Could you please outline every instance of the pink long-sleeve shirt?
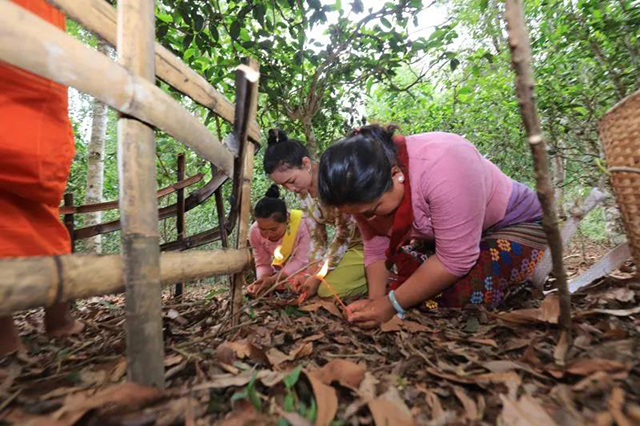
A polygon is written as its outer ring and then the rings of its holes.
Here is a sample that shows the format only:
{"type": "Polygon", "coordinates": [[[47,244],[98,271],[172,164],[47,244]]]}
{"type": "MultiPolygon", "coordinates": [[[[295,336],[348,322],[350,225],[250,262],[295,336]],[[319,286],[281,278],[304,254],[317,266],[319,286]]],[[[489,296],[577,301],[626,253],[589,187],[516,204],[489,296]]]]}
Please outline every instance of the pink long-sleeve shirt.
{"type": "MultiPolygon", "coordinates": [[[[472,144],[459,135],[440,132],[431,132],[406,137],[408,154],[413,216],[412,238],[435,241],[436,255],[451,274],[463,277],[475,264],[479,256],[479,244],[482,232],[504,220],[515,182],[488,160],[483,157],[472,144]]],[[[392,218],[367,218],[361,215],[355,215],[364,240],[365,256],[365,266],[386,258],[385,253],[389,245],[392,218]]],[[[532,193],[523,197],[518,194],[518,199],[526,198],[526,203],[511,202],[520,205],[516,220],[509,220],[511,224],[538,217],[541,211],[534,194],[521,184],[521,188],[532,193]],[[523,205],[526,211],[521,212],[523,205]]],[[[507,223],[500,223],[504,227],[507,223]]]]}
{"type": "MultiPolygon", "coordinates": [[[[270,275],[275,271],[271,265],[274,252],[277,247],[282,244],[282,237],[280,240],[273,242],[261,236],[257,223],[254,223],[250,229],[249,238],[253,251],[255,261],[257,278],[270,275]]],[[[309,262],[310,248],[310,235],[304,217],[299,226],[294,243],[294,248],[292,254],[286,263],[283,269],[283,274],[290,275],[307,266],[309,262]]]]}

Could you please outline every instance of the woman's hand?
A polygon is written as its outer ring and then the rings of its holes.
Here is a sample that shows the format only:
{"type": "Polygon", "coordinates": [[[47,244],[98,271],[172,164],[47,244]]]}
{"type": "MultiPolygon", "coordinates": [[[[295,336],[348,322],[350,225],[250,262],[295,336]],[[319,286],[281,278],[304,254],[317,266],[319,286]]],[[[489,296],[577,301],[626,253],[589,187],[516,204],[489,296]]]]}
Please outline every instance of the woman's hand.
{"type": "Polygon", "coordinates": [[[305,300],[315,295],[321,282],[322,281],[314,276],[309,276],[299,285],[296,291],[301,295],[299,301],[301,304],[305,300]]]}
{"type": "Polygon", "coordinates": [[[374,300],[366,299],[357,301],[347,306],[347,318],[349,322],[355,323],[358,327],[365,328],[373,328],[382,325],[391,319],[396,312],[388,297],[382,297],[374,300]]]}
{"type": "Polygon", "coordinates": [[[256,296],[263,291],[268,289],[275,284],[277,276],[275,274],[268,276],[264,276],[258,279],[248,286],[247,287],[247,292],[252,295],[256,296]]]}

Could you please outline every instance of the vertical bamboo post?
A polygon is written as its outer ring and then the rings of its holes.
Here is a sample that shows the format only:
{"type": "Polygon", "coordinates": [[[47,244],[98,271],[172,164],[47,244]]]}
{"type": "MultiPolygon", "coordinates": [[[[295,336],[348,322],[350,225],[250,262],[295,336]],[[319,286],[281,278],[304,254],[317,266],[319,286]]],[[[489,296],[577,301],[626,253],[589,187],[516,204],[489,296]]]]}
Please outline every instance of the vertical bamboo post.
{"type": "MultiPolygon", "coordinates": [[[[74,213],[68,213],[64,215],[64,223],[70,237],[71,247],[71,253],[75,252],[75,220],[74,213]]],[[[73,207],[74,203],[74,198],[73,193],[64,193],[64,207],[73,207]]]]}
{"type": "Polygon", "coordinates": [[[215,197],[216,208],[219,226],[222,246],[225,249],[229,247],[228,237],[227,233],[223,199],[222,196],[222,188],[218,188],[214,193],[215,197]]]}
{"type": "Polygon", "coordinates": [[[571,344],[571,305],[566,273],[563,263],[563,246],[558,224],[558,220],[553,197],[553,190],[549,173],[549,164],[544,137],[542,133],[534,96],[535,81],[533,76],[531,48],[524,15],[522,0],[506,0],[506,11],[505,15],[512,58],[512,64],[516,75],[515,82],[516,93],[519,101],[520,110],[532,154],[536,179],[536,188],[543,210],[543,224],[551,253],[553,265],[553,270],[560,298],[560,309],[559,322],[561,333],[555,355],[556,361],[563,366],[567,351],[571,344]]]}
{"type": "MultiPolygon", "coordinates": [[[[186,209],[184,194],[184,188],[177,189],[177,212],[176,219],[177,241],[181,241],[186,237],[185,224],[185,207],[186,209]]],[[[185,157],[184,153],[178,154],[177,163],[177,181],[179,182],[185,179],[185,157]]],[[[183,282],[175,283],[175,288],[174,297],[181,297],[183,293],[183,282]]]]}
{"type": "MultiPolygon", "coordinates": [[[[155,142],[152,128],[129,116],[121,115],[118,120],[118,168],[120,184],[119,204],[122,224],[122,251],[124,263],[124,277],[126,300],[125,310],[126,318],[126,341],[129,379],[140,384],[164,388],[164,355],[162,325],[158,219],[156,189],[155,142]]],[[[117,43],[119,62],[133,74],[150,81],[155,81],[154,62],[154,0],[118,0],[118,30],[117,43]]]]}
{"type": "MultiPolygon", "coordinates": [[[[251,188],[253,173],[254,145],[248,142],[247,133],[248,122],[256,117],[258,88],[259,66],[255,60],[250,59],[247,65],[256,75],[250,75],[245,71],[238,70],[236,77],[236,113],[234,125],[234,133],[239,154],[236,160],[236,165],[234,169],[234,191],[237,205],[239,209],[236,248],[246,248],[249,228],[249,217],[251,209],[251,188]]],[[[232,300],[231,306],[233,322],[237,324],[242,306],[242,291],[244,284],[244,276],[241,272],[234,275],[232,282],[231,296],[232,300]]]]}

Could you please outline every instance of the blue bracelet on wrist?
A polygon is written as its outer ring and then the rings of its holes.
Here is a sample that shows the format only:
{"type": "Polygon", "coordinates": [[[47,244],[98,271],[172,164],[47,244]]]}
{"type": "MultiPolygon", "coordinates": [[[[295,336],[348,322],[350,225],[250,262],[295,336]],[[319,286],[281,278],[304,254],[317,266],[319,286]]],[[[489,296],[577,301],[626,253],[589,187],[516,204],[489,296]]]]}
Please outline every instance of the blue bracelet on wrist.
{"type": "Polygon", "coordinates": [[[397,315],[400,319],[404,319],[405,317],[406,312],[399,303],[396,298],[394,290],[391,290],[388,295],[390,301],[397,313],[397,315]]]}

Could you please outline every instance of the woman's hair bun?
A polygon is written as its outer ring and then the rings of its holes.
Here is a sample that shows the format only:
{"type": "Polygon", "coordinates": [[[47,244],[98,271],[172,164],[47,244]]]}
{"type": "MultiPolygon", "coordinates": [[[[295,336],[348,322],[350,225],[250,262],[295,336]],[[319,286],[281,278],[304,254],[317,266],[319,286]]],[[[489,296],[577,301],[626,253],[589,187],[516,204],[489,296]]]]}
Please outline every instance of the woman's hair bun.
{"type": "Polygon", "coordinates": [[[280,194],[280,192],[278,187],[276,184],[272,184],[266,192],[265,195],[266,198],[279,198],[280,194]]]}
{"type": "Polygon", "coordinates": [[[288,141],[288,137],[285,131],[281,130],[282,129],[273,128],[268,131],[268,145],[271,145],[288,141]]]}

